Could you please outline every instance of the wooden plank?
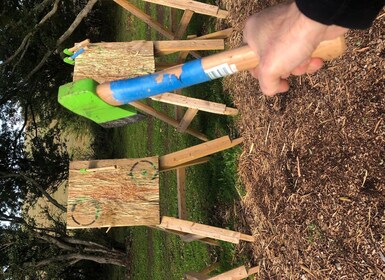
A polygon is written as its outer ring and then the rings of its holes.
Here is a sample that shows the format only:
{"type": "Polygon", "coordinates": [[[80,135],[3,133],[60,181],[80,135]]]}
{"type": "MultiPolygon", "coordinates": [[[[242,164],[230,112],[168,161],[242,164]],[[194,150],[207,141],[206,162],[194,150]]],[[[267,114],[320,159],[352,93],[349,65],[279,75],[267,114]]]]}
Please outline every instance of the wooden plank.
{"type": "Polygon", "coordinates": [[[206,268],[199,272],[202,274],[207,275],[214,271],[218,268],[219,268],[220,264],[221,263],[217,262],[213,264],[212,264],[206,268]]]}
{"type": "Polygon", "coordinates": [[[121,226],[148,225],[158,225],[160,220],[159,207],[159,178],[158,157],[148,157],[150,158],[113,160],[85,161],[73,162],[70,164],[67,208],[67,229],[121,226]],[[116,168],[105,168],[112,166],[116,168]]]}
{"type": "Polygon", "coordinates": [[[198,235],[192,234],[187,234],[182,237],[181,236],[182,241],[187,242],[185,243],[190,243],[190,242],[199,240],[204,238],[206,237],[198,235]]]}
{"type": "Polygon", "coordinates": [[[154,20],[148,15],[140,9],[135,6],[127,1],[125,0],[114,0],[114,2],[115,2],[134,15],[150,26],[150,27],[154,29],[167,38],[171,40],[174,39],[174,34],[168,30],[163,27],[160,23],[154,20]]]}
{"type": "Polygon", "coordinates": [[[177,189],[178,209],[178,217],[181,219],[187,219],[186,196],[186,171],[185,167],[181,167],[176,170],[177,178],[177,189]]]}
{"type": "Polygon", "coordinates": [[[174,33],[176,32],[178,26],[177,15],[177,9],[173,8],[170,8],[169,19],[169,26],[170,30],[174,33]]]}
{"type": "Polygon", "coordinates": [[[164,228],[183,232],[202,236],[210,238],[238,244],[240,239],[240,233],[233,231],[216,227],[205,225],[189,221],[179,219],[171,217],[163,216],[160,226],[164,228]]]}
{"type": "Polygon", "coordinates": [[[254,236],[245,234],[241,234],[240,239],[246,241],[250,242],[254,242],[255,240],[254,236]]]}
{"type": "MultiPolygon", "coordinates": [[[[182,52],[181,51],[178,55],[177,60],[176,58],[177,63],[181,64],[181,63],[185,62],[185,61],[187,57],[190,52],[186,51],[182,52]]],[[[188,35],[187,38],[189,40],[193,39],[197,37],[197,35],[188,35]]],[[[199,58],[202,57],[198,54],[196,54],[191,53],[194,57],[199,58]],[[197,57],[196,55],[197,55],[199,56],[197,57]]]]}
{"type": "MultiPolygon", "coordinates": [[[[175,114],[175,118],[180,121],[183,117],[184,113],[184,108],[175,104],[174,103],[175,107],[175,111],[174,109],[175,114]]],[[[180,95],[182,94],[182,89],[179,89],[175,90],[173,94],[180,95]]]]}
{"type": "Polygon", "coordinates": [[[198,112],[199,111],[198,109],[188,108],[188,109],[185,114],[180,123],[177,129],[179,132],[183,132],[187,129],[198,112]]]}
{"type": "Polygon", "coordinates": [[[155,55],[157,56],[169,54],[180,51],[208,50],[224,50],[224,39],[212,39],[210,40],[185,40],[163,41],[154,41],[154,45],[155,55]]]}
{"type": "MultiPolygon", "coordinates": [[[[139,101],[135,101],[130,103],[128,103],[139,110],[143,111],[145,113],[155,117],[167,123],[176,128],[178,128],[180,122],[170,117],[164,113],[157,110],[139,101]]],[[[208,141],[208,138],[203,134],[197,131],[190,128],[185,129],[185,133],[187,133],[203,141],[208,141]]]]}
{"type": "Polygon", "coordinates": [[[203,274],[195,272],[186,272],[184,276],[184,280],[208,280],[209,278],[209,277],[203,274]]]}
{"type": "Polygon", "coordinates": [[[175,62],[170,62],[160,61],[156,61],[155,66],[156,71],[160,71],[168,68],[173,67],[180,64],[181,63],[175,62]]]}
{"type": "Polygon", "coordinates": [[[240,280],[248,277],[248,274],[246,270],[245,266],[241,266],[237,268],[236,268],[213,277],[207,278],[210,280],[240,280]]]}
{"type": "MultiPolygon", "coordinates": [[[[197,37],[198,36],[194,35],[187,36],[187,39],[191,40],[192,39],[200,40],[207,39],[224,39],[229,37],[233,31],[233,28],[228,28],[223,30],[214,32],[212,33],[197,37]]],[[[200,58],[201,56],[198,54],[194,52],[180,52],[180,54],[178,56],[177,61],[179,64],[184,62],[186,59],[189,53],[196,58],[200,58]]]]}
{"type": "Polygon", "coordinates": [[[227,135],[223,137],[219,138],[194,146],[169,154],[160,157],[160,165],[162,169],[166,169],[174,167],[188,162],[193,161],[199,158],[207,156],[217,152],[225,150],[235,146],[242,142],[243,138],[239,138],[232,141],[230,139],[227,135]]]}
{"type": "Polygon", "coordinates": [[[247,270],[248,274],[248,276],[251,276],[252,275],[260,272],[260,268],[259,266],[255,266],[255,267],[250,268],[247,270]]]}
{"type": "Polygon", "coordinates": [[[127,78],[131,78],[155,72],[154,47],[152,41],[140,41],[105,43],[93,43],[88,45],[88,50],[83,53],[76,58],[74,69],[73,81],[90,77],[100,83],[127,78]],[[111,63],[113,62],[120,62],[118,63],[111,63]]]}
{"type": "Polygon", "coordinates": [[[219,103],[209,101],[190,97],[184,96],[179,94],[169,93],[162,94],[150,97],[152,100],[156,100],[161,102],[189,108],[196,109],[203,111],[217,114],[228,115],[238,115],[238,110],[234,108],[227,107],[226,105],[219,103]]]}
{"type": "MultiPolygon", "coordinates": [[[[176,235],[182,238],[184,236],[189,234],[183,232],[167,229],[163,228],[158,225],[156,226],[148,226],[148,227],[159,230],[176,235]]],[[[219,242],[213,239],[208,238],[204,238],[199,240],[200,242],[213,246],[219,246],[219,242]]]]}
{"type": "Polygon", "coordinates": [[[186,10],[185,10],[183,14],[177,29],[174,35],[174,38],[175,40],[182,39],[187,29],[188,25],[189,24],[194,13],[194,12],[188,9],[186,10]]]}
{"type": "Polygon", "coordinates": [[[233,28],[228,28],[226,29],[214,32],[207,34],[194,38],[196,40],[216,39],[224,39],[229,38],[233,31],[233,28]]]}
{"type": "Polygon", "coordinates": [[[209,161],[210,157],[203,157],[190,162],[168,168],[163,168],[163,166],[159,165],[160,171],[163,172],[169,171],[183,167],[188,167],[200,164],[207,163],[205,162],[209,161]]]}
{"type": "Polygon", "coordinates": [[[228,11],[220,9],[219,7],[212,5],[200,2],[188,0],[184,1],[176,0],[143,0],[145,1],[170,7],[184,10],[189,9],[195,12],[196,13],[207,15],[219,18],[226,18],[228,15],[228,11]]]}

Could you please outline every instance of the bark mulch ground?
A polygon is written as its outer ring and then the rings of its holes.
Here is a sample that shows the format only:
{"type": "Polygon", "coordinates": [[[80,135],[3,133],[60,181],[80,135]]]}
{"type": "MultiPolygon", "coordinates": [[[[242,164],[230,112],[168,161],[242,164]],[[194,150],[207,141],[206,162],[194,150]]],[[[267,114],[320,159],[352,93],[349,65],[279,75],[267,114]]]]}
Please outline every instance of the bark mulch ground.
{"type": "MultiPolygon", "coordinates": [[[[258,279],[385,279],[385,91],[385,13],[383,10],[370,30],[348,32],[347,37],[348,50],[342,58],[326,63],[325,68],[315,75],[290,78],[291,88],[288,93],[272,98],[262,97],[257,83],[247,72],[239,73],[225,79],[225,88],[233,97],[235,105],[241,112],[237,125],[240,133],[245,139],[243,152],[239,160],[239,173],[249,194],[237,209],[256,239],[251,249],[253,257],[250,264],[259,266],[258,279]]],[[[229,18],[222,22],[221,27],[234,27],[234,31],[228,42],[230,48],[239,46],[242,42],[242,31],[244,20],[250,15],[268,6],[274,5],[276,1],[223,0],[221,4],[231,12],[229,18]]]]}

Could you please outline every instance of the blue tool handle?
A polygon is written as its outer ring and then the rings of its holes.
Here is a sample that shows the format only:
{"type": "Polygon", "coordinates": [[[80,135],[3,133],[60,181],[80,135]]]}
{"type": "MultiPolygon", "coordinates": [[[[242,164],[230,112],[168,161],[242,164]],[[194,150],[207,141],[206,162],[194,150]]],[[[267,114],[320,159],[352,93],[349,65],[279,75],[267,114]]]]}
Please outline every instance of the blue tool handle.
{"type": "Polygon", "coordinates": [[[208,81],[212,79],[207,75],[202,67],[201,58],[163,71],[143,76],[122,80],[113,81],[106,84],[99,85],[97,89],[97,94],[108,103],[115,105],[127,104],[127,103],[166,92],[172,91],[208,81]]]}
{"type": "MultiPolygon", "coordinates": [[[[259,64],[259,58],[247,45],[242,47],[219,53],[200,59],[192,61],[152,74],[129,79],[114,81],[98,85],[96,91],[99,97],[106,102],[112,105],[120,105],[129,103],[137,100],[187,87],[232,74],[236,72],[254,68],[259,64]]],[[[311,57],[321,58],[325,60],[331,60],[341,55],[344,51],[346,47],[343,36],[329,41],[322,41],[314,52],[311,57]]]]}

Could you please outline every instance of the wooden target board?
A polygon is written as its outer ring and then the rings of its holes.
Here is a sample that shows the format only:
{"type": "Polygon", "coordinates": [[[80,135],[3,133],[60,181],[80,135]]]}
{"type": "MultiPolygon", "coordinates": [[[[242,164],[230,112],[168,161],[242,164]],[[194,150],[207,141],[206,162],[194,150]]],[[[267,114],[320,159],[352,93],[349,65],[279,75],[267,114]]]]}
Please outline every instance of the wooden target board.
{"type": "Polygon", "coordinates": [[[158,157],[147,157],[149,158],[131,159],[103,160],[85,161],[75,161],[70,163],[67,208],[67,229],[123,226],[152,225],[158,225],[160,221],[159,196],[159,172],[158,157]]]}
{"type": "Polygon", "coordinates": [[[100,83],[116,80],[130,78],[144,75],[155,72],[154,45],[152,41],[142,41],[122,42],[91,43],[87,46],[88,48],[85,52],[79,55],[76,59],[73,78],[74,81],[86,78],[91,78],[100,83]]]}

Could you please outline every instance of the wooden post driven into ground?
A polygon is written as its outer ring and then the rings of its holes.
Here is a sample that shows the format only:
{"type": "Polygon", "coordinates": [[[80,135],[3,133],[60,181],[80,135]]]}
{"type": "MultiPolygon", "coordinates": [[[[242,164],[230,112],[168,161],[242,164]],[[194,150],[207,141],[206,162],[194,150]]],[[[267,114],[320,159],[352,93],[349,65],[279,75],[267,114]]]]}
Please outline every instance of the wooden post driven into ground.
{"type": "Polygon", "coordinates": [[[192,0],[187,1],[175,0],[144,0],[144,1],[162,5],[178,9],[185,10],[190,10],[196,13],[207,15],[219,18],[225,18],[228,16],[228,12],[224,10],[220,9],[216,6],[196,1],[190,1],[192,0]]]}
{"type": "Polygon", "coordinates": [[[243,142],[243,138],[239,138],[232,140],[227,136],[225,136],[220,138],[213,140],[178,151],[173,153],[162,156],[159,159],[159,170],[164,172],[165,171],[176,169],[177,173],[178,217],[182,219],[187,219],[188,215],[186,207],[186,201],[185,197],[186,193],[185,180],[186,173],[185,168],[190,166],[207,162],[211,154],[231,148],[243,142]]]}

